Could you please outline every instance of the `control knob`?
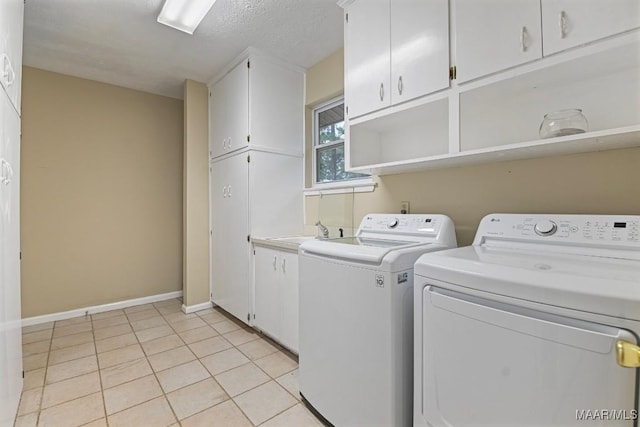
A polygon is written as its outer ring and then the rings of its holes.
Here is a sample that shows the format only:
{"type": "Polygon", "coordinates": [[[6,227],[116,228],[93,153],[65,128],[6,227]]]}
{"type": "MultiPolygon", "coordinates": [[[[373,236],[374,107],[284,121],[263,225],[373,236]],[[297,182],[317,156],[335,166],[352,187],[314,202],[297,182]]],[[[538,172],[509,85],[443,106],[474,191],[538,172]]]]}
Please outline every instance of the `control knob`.
{"type": "Polygon", "coordinates": [[[387,227],[391,229],[392,229],[398,226],[399,222],[400,221],[396,218],[394,218],[394,219],[388,222],[387,227]]]}
{"type": "Polygon", "coordinates": [[[557,224],[551,221],[545,220],[535,224],[534,229],[536,233],[541,236],[548,236],[553,235],[557,230],[557,224]]]}

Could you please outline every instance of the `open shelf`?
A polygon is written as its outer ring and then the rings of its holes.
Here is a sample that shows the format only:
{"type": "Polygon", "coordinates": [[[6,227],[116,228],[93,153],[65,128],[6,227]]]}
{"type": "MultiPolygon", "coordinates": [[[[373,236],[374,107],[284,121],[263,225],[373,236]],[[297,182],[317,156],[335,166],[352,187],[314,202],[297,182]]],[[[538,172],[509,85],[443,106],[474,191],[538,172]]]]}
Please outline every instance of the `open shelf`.
{"type": "Polygon", "coordinates": [[[358,123],[349,126],[347,138],[350,142],[350,165],[355,168],[383,162],[397,162],[410,161],[416,158],[428,157],[449,153],[449,101],[447,97],[415,107],[396,112],[377,119],[358,123]]]}
{"type": "Polygon", "coordinates": [[[539,139],[539,126],[545,114],[563,109],[580,108],[589,122],[589,131],[602,131],[640,124],[640,52],[636,43],[629,43],[609,50],[595,52],[576,59],[539,69],[460,93],[460,152],[539,139]]]}
{"type": "Polygon", "coordinates": [[[391,162],[376,164],[359,170],[365,170],[378,175],[385,175],[424,170],[463,166],[474,164],[542,157],[556,155],[561,155],[636,147],[640,146],[640,125],[610,130],[586,133],[575,135],[530,141],[457,153],[415,159],[411,162],[391,162]]]}

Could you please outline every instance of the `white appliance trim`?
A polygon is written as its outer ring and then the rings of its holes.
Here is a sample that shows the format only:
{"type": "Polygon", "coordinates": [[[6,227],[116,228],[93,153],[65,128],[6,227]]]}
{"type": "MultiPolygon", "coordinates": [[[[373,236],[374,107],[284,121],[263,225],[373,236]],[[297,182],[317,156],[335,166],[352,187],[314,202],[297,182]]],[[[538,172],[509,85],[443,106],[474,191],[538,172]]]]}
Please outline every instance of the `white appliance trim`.
{"type": "Polygon", "coordinates": [[[189,306],[184,305],[183,303],[181,308],[183,313],[188,314],[203,310],[208,309],[213,307],[213,303],[211,301],[207,301],[207,302],[196,304],[189,306]]]}
{"type": "Polygon", "coordinates": [[[80,308],[66,311],[31,317],[22,319],[22,325],[23,327],[78,317],[88,314],[94,314],[112,310],[121,309],[139,305],[162,301],[170,299],[182,297],[183,291],[172,292],[125,300],[117,302],[80,308]]]}

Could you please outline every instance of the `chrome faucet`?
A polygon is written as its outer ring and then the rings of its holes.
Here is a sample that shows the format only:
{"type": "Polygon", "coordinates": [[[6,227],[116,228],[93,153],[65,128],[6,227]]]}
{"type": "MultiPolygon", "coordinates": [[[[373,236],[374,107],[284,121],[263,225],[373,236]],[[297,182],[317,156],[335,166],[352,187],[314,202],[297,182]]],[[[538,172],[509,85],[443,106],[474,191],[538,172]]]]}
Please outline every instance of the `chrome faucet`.
{"type": "Polygon", "coordinates": [[[329,237],[329,231],[326,226],[323,225],[320,220],[318,220],[315,225],[318,226],[319,231],[322,233],[323,238],[325,238],[325,239],[329,237]]]}

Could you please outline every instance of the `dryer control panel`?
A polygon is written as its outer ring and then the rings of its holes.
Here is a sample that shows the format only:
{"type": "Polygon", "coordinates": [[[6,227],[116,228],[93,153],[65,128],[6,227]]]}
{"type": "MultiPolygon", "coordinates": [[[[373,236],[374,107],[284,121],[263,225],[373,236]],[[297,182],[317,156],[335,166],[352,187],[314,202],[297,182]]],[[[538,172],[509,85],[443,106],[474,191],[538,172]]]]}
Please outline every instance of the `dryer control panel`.
{"type": "Polygon", "coordinates": [[[590,215],[549,215],[537,214],[533,215],[513,214],[490,214],[482,220],[474,241],[474,245],[481,244],[484,240],[494,238],[509,240],[529,241],[552,244],[558,243],[582,245],[587,244],[614,247],[635,247],[640,248],[640,216],[590,215]]]}

